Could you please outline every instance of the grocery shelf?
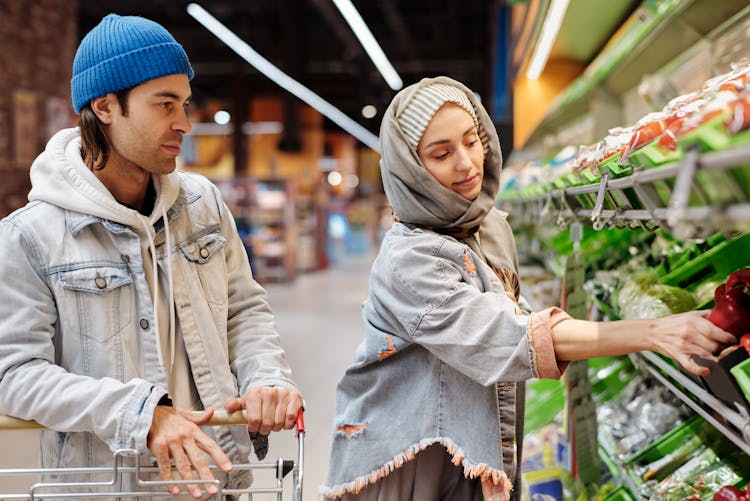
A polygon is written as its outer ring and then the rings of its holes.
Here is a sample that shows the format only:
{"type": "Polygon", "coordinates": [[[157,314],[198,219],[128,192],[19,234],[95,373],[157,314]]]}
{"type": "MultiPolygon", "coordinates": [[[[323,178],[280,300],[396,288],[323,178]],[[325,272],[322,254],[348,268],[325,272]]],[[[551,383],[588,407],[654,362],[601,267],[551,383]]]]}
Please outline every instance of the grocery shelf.
{"type": "Polygon", "coordinates": [[[541,220],[554,220],[563,226],[575,221],[587,223],[598,229],[609,227],[652,230],[662,228],[682,238],[694,237],[701,229],[712,232],[745,229],[750,225],[750,199],[730,170],[750,165],[750,144],[729,149],[699,154],[696,150],[689,150],[681,161],[650,169],[638,170],[626,177],[612,178],[604,173],[598,183],[556,189],[535,197],[501,199],[500,204],[504,209],[507,204],[511,216],[520,218],[520,223],[537,223],[541,220]],[[734,200],[732,203],[716,204],[711,202],[704,186],[697,182],[697,175],[703,172],[723,172],[722,181],[734,200]],[[595,200],[592,208],[586,208],[582,199],[595,200]],[[691,199],[698,199],[702,205],[691,204],[691,199]]]}
{"type": "Polygon", "coordinates": [[[750,455],[750,417],[745,410],[741,412],[728,406],[708,392],[667,362],[654,353],[644,351],[630,356],[636,366],[644,369],[682,400],[693,410],[704,418],[719,431],[746,453],[750,455]],[[696,397],[700,402],[696,402],[690,395],[696,397]],[[724,420],[717,419],[717,414],[724,420]]]}
{"type": "MultiPolygon", "coordinates": [[[[643,76],[658,73],[661,69],[692,49],[697,50],[707,50],[706,46],[750,14],[750,8],[745,0],[668,0],[660,2],[646,2],[623,24],[624,28],[617,33],[580,76],[561,93],[526,141],[526,146],[544,143],[544,137],[552,134],[583,116],[592,112],[597,100],[594,89],[603,88],[608,95],[621,96],[638,85],[643,76]]],[[[601,128],[605,129],[618,125],[615,123],[604,123],[601,128]]]]}

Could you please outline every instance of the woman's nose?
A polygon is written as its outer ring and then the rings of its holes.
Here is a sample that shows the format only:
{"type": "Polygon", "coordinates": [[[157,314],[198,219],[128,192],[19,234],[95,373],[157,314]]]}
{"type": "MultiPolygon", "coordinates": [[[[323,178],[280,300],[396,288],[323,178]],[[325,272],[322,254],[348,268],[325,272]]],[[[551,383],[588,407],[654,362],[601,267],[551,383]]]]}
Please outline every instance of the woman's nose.
{"type": "Polygon", "coordinates": [[[457,158],[458,162],[456,166],[458,170],[469,170],[472,166],[471,158],[468,151],[464,147],[458,148],[458,156],[457,158]]]}

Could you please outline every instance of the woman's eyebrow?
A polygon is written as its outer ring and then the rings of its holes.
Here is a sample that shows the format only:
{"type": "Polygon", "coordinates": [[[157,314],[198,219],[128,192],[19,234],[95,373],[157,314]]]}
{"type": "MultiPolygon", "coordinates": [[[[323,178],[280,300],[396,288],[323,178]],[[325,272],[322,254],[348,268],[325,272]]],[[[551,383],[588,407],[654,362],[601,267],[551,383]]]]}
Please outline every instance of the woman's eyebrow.
{"type": "MultiPolygon", "coordinates": [[[[435,145],[442,144],[450,142],[448,139],[439,139],[429,143],[422,148],[426,149],[435,145]]],[[[473,125],[467,129],[463,132],[462,137],[468,135],[473,132],[476,128],[477,127],[473,125]]]]}

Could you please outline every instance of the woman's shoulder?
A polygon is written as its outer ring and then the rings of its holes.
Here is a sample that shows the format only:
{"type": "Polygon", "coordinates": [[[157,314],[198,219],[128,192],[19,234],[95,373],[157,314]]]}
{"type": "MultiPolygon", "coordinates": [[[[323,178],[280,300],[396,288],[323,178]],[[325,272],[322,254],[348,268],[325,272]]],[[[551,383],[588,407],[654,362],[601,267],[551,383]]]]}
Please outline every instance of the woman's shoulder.
{"type": "Polygon", "coordinates": [[[422,262],[452,260],[458,260],[468,247],[464,244],[452,238],[421,227],[413,226],[400,223],[395,223],[386,234],[381,244],[380,255],[393,266],[411,265],[416,261],[422,262]]]}

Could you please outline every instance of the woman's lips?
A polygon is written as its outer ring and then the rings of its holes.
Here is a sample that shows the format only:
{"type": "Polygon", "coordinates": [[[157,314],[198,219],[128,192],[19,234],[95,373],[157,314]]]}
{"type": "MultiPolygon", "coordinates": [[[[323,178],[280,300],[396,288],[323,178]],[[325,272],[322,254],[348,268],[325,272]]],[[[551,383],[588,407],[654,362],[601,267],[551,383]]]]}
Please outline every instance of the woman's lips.
{"type": "Polygon", "coordinates": [[[471,186],[477,179],[479,174],[475,174],[475,175],[458,182],[453,183],[458,187],[462,187],[471,186]]]}

